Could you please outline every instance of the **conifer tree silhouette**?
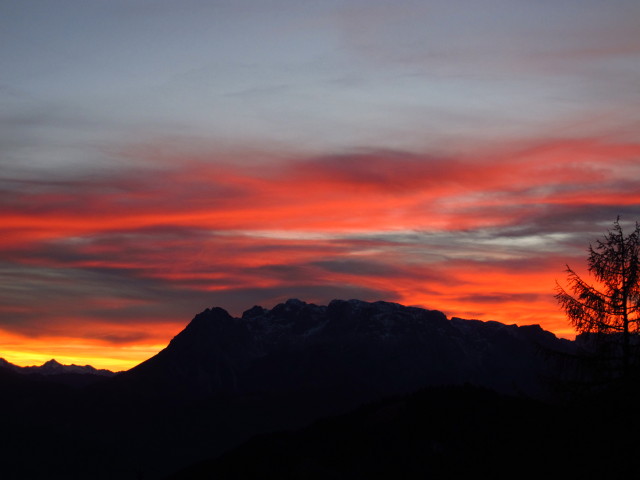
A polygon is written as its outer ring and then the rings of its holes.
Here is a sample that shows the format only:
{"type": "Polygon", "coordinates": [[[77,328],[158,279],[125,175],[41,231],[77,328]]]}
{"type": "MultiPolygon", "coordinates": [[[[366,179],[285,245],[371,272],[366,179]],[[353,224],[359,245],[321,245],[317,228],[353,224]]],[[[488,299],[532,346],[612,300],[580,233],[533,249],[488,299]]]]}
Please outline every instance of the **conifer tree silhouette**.
{"type": "Polygon", "coordinates": [[[556,282],[556,292],[555,297],[564,310],[570,322],[576,329],[578,333],[585,334],[591,341],[601,366],[605,366],[608,376],[612,379],[623,379],[628,380],[636,360],[634,353],[640,331],[640,225],[636,222],[634,231],[625,236],[618,217],[603,239],[589,246],[588,271],[595,279],[595,286],[586,282],[570,267],[566,265],[568,291],[556,282]]]}

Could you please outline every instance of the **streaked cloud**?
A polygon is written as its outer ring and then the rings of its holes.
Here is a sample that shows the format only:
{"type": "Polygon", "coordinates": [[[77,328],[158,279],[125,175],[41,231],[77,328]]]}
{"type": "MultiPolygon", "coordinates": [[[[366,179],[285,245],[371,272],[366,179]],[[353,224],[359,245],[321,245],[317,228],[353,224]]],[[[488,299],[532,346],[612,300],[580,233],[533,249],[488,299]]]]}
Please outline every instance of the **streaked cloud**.
{"type": "Polygon", "coordinates": [[[266,5],[241,1],[88,2],[64,0],[58,3],[19,2],[3,5],[0,17],[0,248],[0,352],[13,361],[83,359],[98,366],[129,365],[161,347],[198,311],[217,304],[237,314],[257,303],[269,306],[293,296],[321,304],[334,298],[383,299],[440,309],[451,315],[542,325],[566,336],[572,333],[554,303],[551,290],[565,263],[581,265],[588,243],[603,233],[619,214],[626,223],[640,217],[639,58],[638,3],[634,0],[530,2],[473,2],[356,0],[319,2],[279,0],[266,5]]]}
{"type": "Polygon", "coordinates": [[[576,255],[619,214],[636,219],[640,210],[639,190],[635,176],[640,145],[581,139],[553,142],[473,157],[443,158],[432,154],[371,150],[317,156],[266,152],[255,160],[251,151],[243,161],[201,152],[197,159],[164,158],[155,169],[146,157],[138,159],[146,168],[134,167],[87,180],[70,175],[65,179],[3,179],[2,232],[3,330],[39,337],[71,332],[87,341],[116,346],[158,343],[198,310],[216,304],[239,314],[254,304],[272,305],[295,295],[318,303],[355,296],[369,300],[383,299],[445,310],[450,315],[524,323],[536,322],[561,334],[571,333],[556,308],[551,295],[555,278],[561,277],[564,262],[581,259],[576,255]]]}

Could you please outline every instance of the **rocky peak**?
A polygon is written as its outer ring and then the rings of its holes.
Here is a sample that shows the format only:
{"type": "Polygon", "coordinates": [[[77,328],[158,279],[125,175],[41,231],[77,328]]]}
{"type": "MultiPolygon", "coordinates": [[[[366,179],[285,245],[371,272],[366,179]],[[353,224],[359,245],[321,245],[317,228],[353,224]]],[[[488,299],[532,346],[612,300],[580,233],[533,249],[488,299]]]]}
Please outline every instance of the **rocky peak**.
{"type": "Polygon", "coordinates": [[[544,342],[551,347],[566,347],[554,335],[536,326],[526,327],[474,320],[448,319],[442,312],[380,301],[333,300],[326,307],[290,299],[269,309],[255,305],[236,319],[220,308],[208,309],[197,315],[181,333],[162,352],[130,371],[133,376],[148,376],[149,383],[166,382],[171,390],[207,394],[309,389],[332,389],[348,385],[362,392],[397,392],[432,384],[456,384],[470,382],[507,392],[519,389],[532,392],[537,388],[537,374],[546,367],[537,355],[537,344],[544,342]]]}
{"type": "Polygon", "coordinates": [[[39,367],[39,372],[46,375],[63,373],[65,369],[63,365],[55,360],[56,359],[51,359],[39,367]]]}

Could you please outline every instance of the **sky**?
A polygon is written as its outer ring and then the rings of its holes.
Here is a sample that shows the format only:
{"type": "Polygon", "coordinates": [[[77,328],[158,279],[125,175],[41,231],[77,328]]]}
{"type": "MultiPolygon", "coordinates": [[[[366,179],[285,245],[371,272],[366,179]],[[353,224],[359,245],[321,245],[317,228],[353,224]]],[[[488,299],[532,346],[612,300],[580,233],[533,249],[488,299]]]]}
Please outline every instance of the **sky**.
{"type": "Polygon", "coordinates": [[[466,0],[323,0],[202,1],[196,0],[0,0],[0,356],[19,365],[39,364],[49,359],[122,371],[157,353],[200,311],[217,305],[237,316],[255,304],[269,308],[291,297],[322,305],[334,298],[389,301],[441,310],[449,316],[540,326],[568,339],[576,335],[553,297],[556,282],[565,282],[565,264],[584,274],[588,245],[604,235],[618,215],[627,228],[640,218],[640,7],[638,0],[466,0]]]}

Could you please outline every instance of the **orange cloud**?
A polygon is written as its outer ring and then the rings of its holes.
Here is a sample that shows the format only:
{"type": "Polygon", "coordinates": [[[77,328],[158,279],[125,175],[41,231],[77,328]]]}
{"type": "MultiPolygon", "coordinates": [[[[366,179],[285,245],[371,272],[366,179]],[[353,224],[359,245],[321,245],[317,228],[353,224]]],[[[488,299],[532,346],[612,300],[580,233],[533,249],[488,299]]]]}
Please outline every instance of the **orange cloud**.
{"type": "Polygon", "coordinates": [[[326,302],[333,296],[359,295],[366,300],[383,299],[440,309],[451,315],[499,320],[509,323],[538,323],[564,336],[570,333],[552,298],[554,280],[561,273],[564,262],[621,212],[637,218],[640,204],[639,168],[640,146],[584,139],[551,142],[458,158],[389,151],[360,151],[322,156],[282,155],[242,159],[204,154],[160,159],[158,168],[134,168],[92,181],[2,180],[4,202],[0,208],[0,267],[6,287],[0,297],[1,328],[11,339],[3,348],[17,359],[23,351],[33,359],[37,349],[56,344],[69,346],[67,358],[85,358],[76,345],[95,349],[95,365],[106,365],[107,349],[123,349],[130,362],[143,360],[152,347],[165,344],[195,312],[217,303],[237,314],[256,303],[274,303],[299,294],[306,301],[326,302]]]}

